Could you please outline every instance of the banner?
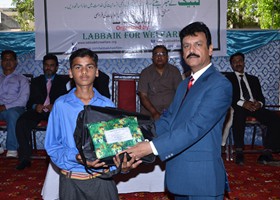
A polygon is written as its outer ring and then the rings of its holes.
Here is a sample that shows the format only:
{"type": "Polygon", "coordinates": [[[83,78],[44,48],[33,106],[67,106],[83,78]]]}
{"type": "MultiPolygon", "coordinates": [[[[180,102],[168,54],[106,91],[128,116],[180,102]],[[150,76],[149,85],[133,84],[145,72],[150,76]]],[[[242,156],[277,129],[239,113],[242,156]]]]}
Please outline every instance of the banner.
{"type": "Polygon", "coordinates": [[[188,24],[195,21],[203,21],[209,28],[212,34],[212,41],[214,48],[214,54],[218,56],[226,55],[226,15],[227,1],[215,0],[136,0],[97,0],[93,1],[89,0],[45,0],[43,1],[35,1],[36,53],[36,59],[41,59],[47,52],[67,57],[74,50],[85,47],[97,52],[101,58],[136,58],[151,57],[151,51],[153,47],[159,44],[165,45],[170,51],[170,57],[179,56],[180,47],[179,31],[188,24]]]}

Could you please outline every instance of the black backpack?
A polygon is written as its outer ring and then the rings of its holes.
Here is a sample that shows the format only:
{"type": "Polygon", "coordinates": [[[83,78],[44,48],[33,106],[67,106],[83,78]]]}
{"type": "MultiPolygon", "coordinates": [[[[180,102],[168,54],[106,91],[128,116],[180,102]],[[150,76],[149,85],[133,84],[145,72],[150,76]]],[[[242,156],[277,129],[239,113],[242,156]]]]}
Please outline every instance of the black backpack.
{"type": "MultiPolygon", "coordinates": [[[[130,112],[123,110],[115,108],[109,107],[101,107],[89,105],[86,105],[82,111],[78,115],[74,136],[75,143],[84,164],[87,160],[89,161],[93,161],[97,159],[94,149],[94,146],[90,135],[87,126],[87,124],[95,122],[107,121],[113,119],[118,118],[122,118],[126,117],[131,116],[137,117],[138,124],[145,139],[151,141],[156,135],[154,122],[149,116],[145,115],[135,112],[130,112]]],[[[121,166],[115,170],[110,172],[104,173],[98,177],[103,178],[109,178],[113,175],[119,173],[121,169],[121,166]]],[[[140,159],[145,163],[151,163],[155,161],[155,155],[151,154],[140,159]]],[[[106,165],[110,166],[114,165],[113,157],[108,157],[100,160],[106,163],[106,165]]],[[[90,174],[94,173],[94,169],[84,165],[86,171],[90,174]]],[[[122,153],[120,156],[121,160],[123,159],[122,153]]]]}

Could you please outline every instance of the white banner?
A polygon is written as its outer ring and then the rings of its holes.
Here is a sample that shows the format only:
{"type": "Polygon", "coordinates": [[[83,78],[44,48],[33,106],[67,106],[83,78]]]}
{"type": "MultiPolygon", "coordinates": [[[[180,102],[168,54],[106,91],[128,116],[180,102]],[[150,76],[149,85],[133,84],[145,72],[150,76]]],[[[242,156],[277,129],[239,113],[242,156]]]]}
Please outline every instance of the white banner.
{"type": "Polygon", "coordinates": [[[179,31],[188,24],[195,21],[203,21],[209,28],[212,34],[212,42],[214,46],[215,55],[226,55],[226,15],[227,1],[218,0],[138,0],[73,0],[35,0],[36,53],[36,59],[41,59],[47,53],[54,53],[65,57],[70,54],[73,50],[85,47],[97,52],[100,58],[136,58],[151,57],[151,51],[153,47],[159,44],[164,44],[170,51],[170,57],[179,56],[180,46],[179,31]]]}

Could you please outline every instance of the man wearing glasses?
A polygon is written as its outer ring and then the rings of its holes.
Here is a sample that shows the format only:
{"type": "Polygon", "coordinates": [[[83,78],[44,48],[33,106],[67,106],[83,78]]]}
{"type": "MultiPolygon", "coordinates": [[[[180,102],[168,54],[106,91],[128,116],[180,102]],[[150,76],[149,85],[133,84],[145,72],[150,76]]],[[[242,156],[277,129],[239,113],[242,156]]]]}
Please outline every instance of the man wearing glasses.
{"type": "Polygon", "coordinates": [[[168,63],[168,52],[167,48],[163,45],[158,45],[153,48],[152,55],[152,59],[153,63],[146,68],[142,70],[139,81],[138,90],[138,96],[139,94],[141,104],[140,111],[143,114],[150,115],[154,119],[158,119],[164,112],[172,101],[176,91],[177,87],[182,80],[182,77],[178,68],[168,63]]]}

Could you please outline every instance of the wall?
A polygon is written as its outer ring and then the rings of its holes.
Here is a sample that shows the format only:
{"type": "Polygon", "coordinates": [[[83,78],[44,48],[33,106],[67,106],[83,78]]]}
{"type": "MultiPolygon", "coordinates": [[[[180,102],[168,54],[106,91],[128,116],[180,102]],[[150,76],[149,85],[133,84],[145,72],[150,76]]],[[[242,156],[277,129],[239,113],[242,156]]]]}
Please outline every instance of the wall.
{"type": "MultiPolygon", "coordinates": [[[[246,71],[251,74],[255,75],[259,77],[264,95],[266,98],[266,104],[279,105],[280,89],[280,40],[273,40],[264,45],[260,45],[256,48],[245,53],[246,71]]],[[[99,62],[99,69],[111,76],[113,72],[122,73],[138,73],[152,62],[150,58],[145,59],[101,59],[99,62]]],[[[18,73],[30,73],[36,76],[40,75],[42,72],[42,62],[35,60],[35,51],[28,51],[28,53],[19,54],[18,59],[19,63],[17,69],[18,73]]],[[[229,62],[229,55],[224,57],[213,57],[212,61],[218,71],[232,71],[229,62]]],[[[62,74],[67,74],[69,66],[68,60],[60,60],[59,73],[62,74]]],[[[181,64],[181,60],[178,58],[171,58],[170,62],[179,68],[182,73],[183,70],[181,64]]],[[[38,147],[43,149],[44,133],[42,133],[37,135],[38,147]]],[[[0,138],[0,142],[5,148],[5,143],[6,133],[0,133],[1,137],[0,138]]],[[[256,144],[261,144],[261,138],[258,134],[256,144]]],[[[250,138],[246,136],[246,143],[250,143],[250,138]]],[[[235,45],[232,43],[231,48],[235,45]]],[[[0,46],[0,50],[4,49],[0,46]]],[[[246,133],[250,133],[247,130],[246,133]]]]}

